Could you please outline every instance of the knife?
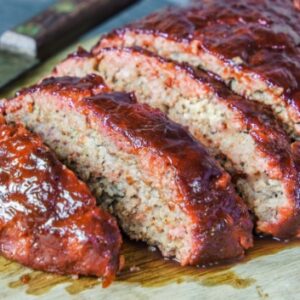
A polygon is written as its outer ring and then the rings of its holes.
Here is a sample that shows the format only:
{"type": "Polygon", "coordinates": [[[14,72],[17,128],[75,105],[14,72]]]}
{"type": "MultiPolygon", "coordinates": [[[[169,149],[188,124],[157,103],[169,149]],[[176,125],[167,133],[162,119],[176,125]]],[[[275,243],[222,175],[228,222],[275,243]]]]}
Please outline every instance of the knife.
{"type": "Polygon", "coordinates": [[[56,52],[66,46],[73,40],[89,29],[113,15],[138,0],[59,0],[54,4],[40,14],[20,25],[3,33],[0,37],[0,88],[6,85],[56,52]]]}

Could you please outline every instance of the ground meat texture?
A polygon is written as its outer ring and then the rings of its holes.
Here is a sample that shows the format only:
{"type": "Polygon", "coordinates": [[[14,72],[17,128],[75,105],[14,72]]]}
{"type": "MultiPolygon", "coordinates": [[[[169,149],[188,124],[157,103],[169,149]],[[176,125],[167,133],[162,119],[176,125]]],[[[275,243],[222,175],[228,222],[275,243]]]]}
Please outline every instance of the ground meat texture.
{"type": "Polygon", "coordinates": [[[62,274],[103,276],[103,286],[109,285],[119,268],[119,254],[121,243],[121,236],[114,218],[102,210],[96,207],[96,201],[86,185],[77,178],[74,173],[61,164],[55,156],[42,142],[40,137],[29,132],[21,125],[9,125],[5,124],[2,117],[0,124],[0,253],[4,256],[34,269],[62,274]]]}
{"type": "Polygon", "coordinates": [[[300,233],[299,202],[299,165],[296,152],[291,148],[288,136],[274,119],[271,112],[263,105],[254,101],[249,101],[231,92],[224,84],[205,72],[199,70],[195,71],[190,67],[167,60],[140,48],[115,48],[111,49],[102,49],[96,57],[81,50],[57,66],[53,74],[60,75],[69,75],[75,72],[79,77],[92,72],[101,74],[112,88],[125,91],[135,91],[138,100],[147,103],[164,111],[171,119],[186,126],[195,137],[208,147],[230,173],[235,177],[237,188],[257,218],[257,231],[280,238],[298,237],[300,233]],[[90,70],[86,66],[93,66],[90,70]]]}
{"type": "Polygon", "coordinates": [[[275,115],[284,123],[286,129],[292,137],[299,140],[300,132],[300,15],[291,0],[247,0],[243,1],[229,0],[222,0],[202,1],[196,0],[194,7],[182,8],[171,8],[157,12],[133,24],[113,32],[104,37],[92,51],[97,54],[101,48],[117,46],[141,46],[157,53],[162,56],[193,65],[218,74],[230,88],[239,94],[271,106],[275,115]]]}
{"type": "Polygon", "coordinates": [[[86,180],[97,196],[101,206],[110,211],[117,217],[122,228],[131,238],[145,241],[158,247],[165,257],[175,257],[182,265],[214,262],[243,256],[244,249],[252,245],[252,225],[247,208],[243,202],[236,194],[230,182],[230,177],[210,156],[204,147],[191,137],[183,127],[171,121],[162,113],[145,104],[138,104],[132,94],[109,92],[96,75],[90,75],[81,79],[73,77],[54,78],[46,79],[40,84],[21,91],[17,97],[2,104],[8,121],[23,121],[29,128],[41,134],[48,145],[55,150],[62,159],[81,175],[82,179],[86,180]]]}

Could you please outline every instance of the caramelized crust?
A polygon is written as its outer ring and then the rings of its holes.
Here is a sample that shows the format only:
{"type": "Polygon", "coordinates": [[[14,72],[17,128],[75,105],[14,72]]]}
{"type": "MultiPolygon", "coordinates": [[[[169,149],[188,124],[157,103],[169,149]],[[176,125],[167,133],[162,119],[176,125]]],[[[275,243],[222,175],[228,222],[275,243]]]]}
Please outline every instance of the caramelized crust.
{"type": "MultiPolygon", "coordinates": [[[[267,97],[273,98],[274,107],[282,105],[287,109],[288,116],[280,116],[289,127],[293,136],[299,137],[300,129],[298,125],[300,119],[300,15],[297,9],[298,1],[284,0],[249,0],[245,1],[225,0],[204,1],[194,1],[195,6],[186,8],[172,8],[157,12],[133,24],[118,30],[104,37],[94,49],[94,53],[98,52],[100,47],[111,47],[115,45],[133,46],[138,45],[157,51],[161,54],[169,56],[158,49],[158,42],[149,37],[152,36],[180,44],[181,49],[169,54],[179,58],[182,53],[202,56],[206,61],[199,64],[194,60],[197,65],[219,74],[230,86],[233,80],[250,86],[248,91],[240,87],[236,87],[235,91],[259,100],[265,101],[267,97]],[[135,36],[131,35],[127,40],[124,36],[130,32],[139,35],[149,36],[139,43],[135,36]]],[[[282,107],[275,112],[282,115],[282,107]]],[[[193,63],[192,59],[188,62],[193,63]]]]}
{"type": "MultiPolygon", "coordinates": [[[[97,76],[91,75],[82,79],[66,77],[46,79],[40,84],[21,91],[17,97],[5,103],[5,112],[8,119],[18,118],[16,108],[24,105],[23,99],[27,94],[34,98],[39,96],[56,97],[57,106],[70,107],[72,111],[84,116],[92,128],[97,129],[98,134],[109,136],[112,144],[116,144],[124,152],[136,156],[145,167],[150,166],[148,171],[159,176],[174,172],[174,192],[177,198],[167,200],[170,207],[175,203],[191,222],[192,241],[188,255],[181,263],[186,264],[196,264],[243,256],[244,249],[252,246],[252,224],[246,206],[236,194],[231,184],[229,175],[222,170],[202,145],[197,142],[179,125],[171,121],[161,111],[150,108],[147,104],[137,104],[134,95],[115,92],[105,92],[99,94],[97,76]],[[162,163],[158,171],[156,163],[159,159],[162,163]]],[[[168,183],[173,187],[173,182],[168,183]]]]}
{"type": "Polygon", "coordinates": [[[0,235],[1,255],[21,263],[34,269],[63,274],[70,274],[104,276],[103,286],[110,284],[119,268],[119,254],[121,242],[121,237],[115,220],[107,213],[97,208],[95,200],[84,183],[78,180],[74,173],[61,164],[48,148],[42,144],[41,139],[36,135],[29,132],[21,125],[7,125],[1,120],[0,131],[0,199],[1,204],[0,217],[0,235]]]}

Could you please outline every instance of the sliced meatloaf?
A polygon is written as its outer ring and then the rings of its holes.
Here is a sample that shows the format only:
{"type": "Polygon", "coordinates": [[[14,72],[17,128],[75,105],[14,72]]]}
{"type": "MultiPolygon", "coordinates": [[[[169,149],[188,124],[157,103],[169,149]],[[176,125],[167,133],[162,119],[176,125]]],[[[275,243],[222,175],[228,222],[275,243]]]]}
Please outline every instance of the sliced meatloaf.
{"type": "Polygon", "coordinates": [[[182,265],[204,263],[211,263],[230,258],[240,257],[252,243],[251,231],[252,227],[247,208],[241,199],[236,195],[229,176],[208,153],[202,145],[197,142],[179,125],[171,121],[162,113],[144,104],[138,104],[132,94],[110,92],[99,76],[91,75],[84,78],[68,77],[46,79],[40,84],[22,91],[14,98],[2,104],[7,120],[24,122],[30,129],[41,134],[48,145],[89,183],[102,206],[113,213],[118,219],[123,230],[133,239],[142,240],[159,247],[164,256],[176,258],[182,265]]]}
{"type": "Polygon", "coordinates": [[[193,65],[218,74],[230,88],[239,94],[271,106],[275,115],[284,123],[287,130],[294,138],[299,139],[300,135],[300,13],[294,8],[292,0],[247,0],[243,1],[229,0],[196,0],[194,7],[182,8],[171,8],[157,12],[136,23],[120,29],[104,37],[92,51],[96,54],[104,47],[124,46],[128,47],[135,46],[143,47],[155,52],[164,57],[193,65]]]}
{"type": "Polygon", "coordinates": [[[257,230],[261,232],[282,238],[286,238],[300,235],[300,225],[299,165],[295,154],[290,145],[289,137],[274,119],[269,110],[263,105],[254,101],[249,101],[231,92],[224,84],[205,72],[199,70],[195,71],[190,67],[167,60],[145,50],[135,48],[115,48],[101,50],[96,57],[81,50],[57,66],[53,74],[60,75],[72,75],[85,76],[86,73],[100,73],[112,88],[125,91],[135,91],[138,100],[149,104],[166,112],[171,119],[187,127],[196,138],[209,147],[227,170],[235,177],[239,191],[257,217],[257,230]]]}
{"type": "Polygon", "coordinates": [[[7,125],[1,117],[0,124],[0,254],[34,269],[63,274],[76,274],[98,276],[104,276],[103,286],[107,286],[112,280],[119,269],[119,254],[121,243],[121,236],[114,218],[96,206],[96,201],[86,185],[77,178],[74,173],[61,164],[53,153],[42,142],[41,138],[29,132],[21,125],[7,125]]]}

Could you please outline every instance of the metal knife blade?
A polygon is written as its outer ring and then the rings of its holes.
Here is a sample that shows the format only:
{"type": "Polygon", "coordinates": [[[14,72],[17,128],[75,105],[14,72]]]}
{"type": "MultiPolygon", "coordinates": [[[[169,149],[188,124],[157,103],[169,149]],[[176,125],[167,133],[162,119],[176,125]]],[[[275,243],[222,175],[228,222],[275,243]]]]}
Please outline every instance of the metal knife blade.
{"type": "Polygon", "coordinates": [[[11,81],[18,78],[20,75],[29,70],[35,66],[40,62],[37,58],[19,54],[14,53],[3,50],[0,50],[0,88],[4,87],[7,84],[11,81]]]}

